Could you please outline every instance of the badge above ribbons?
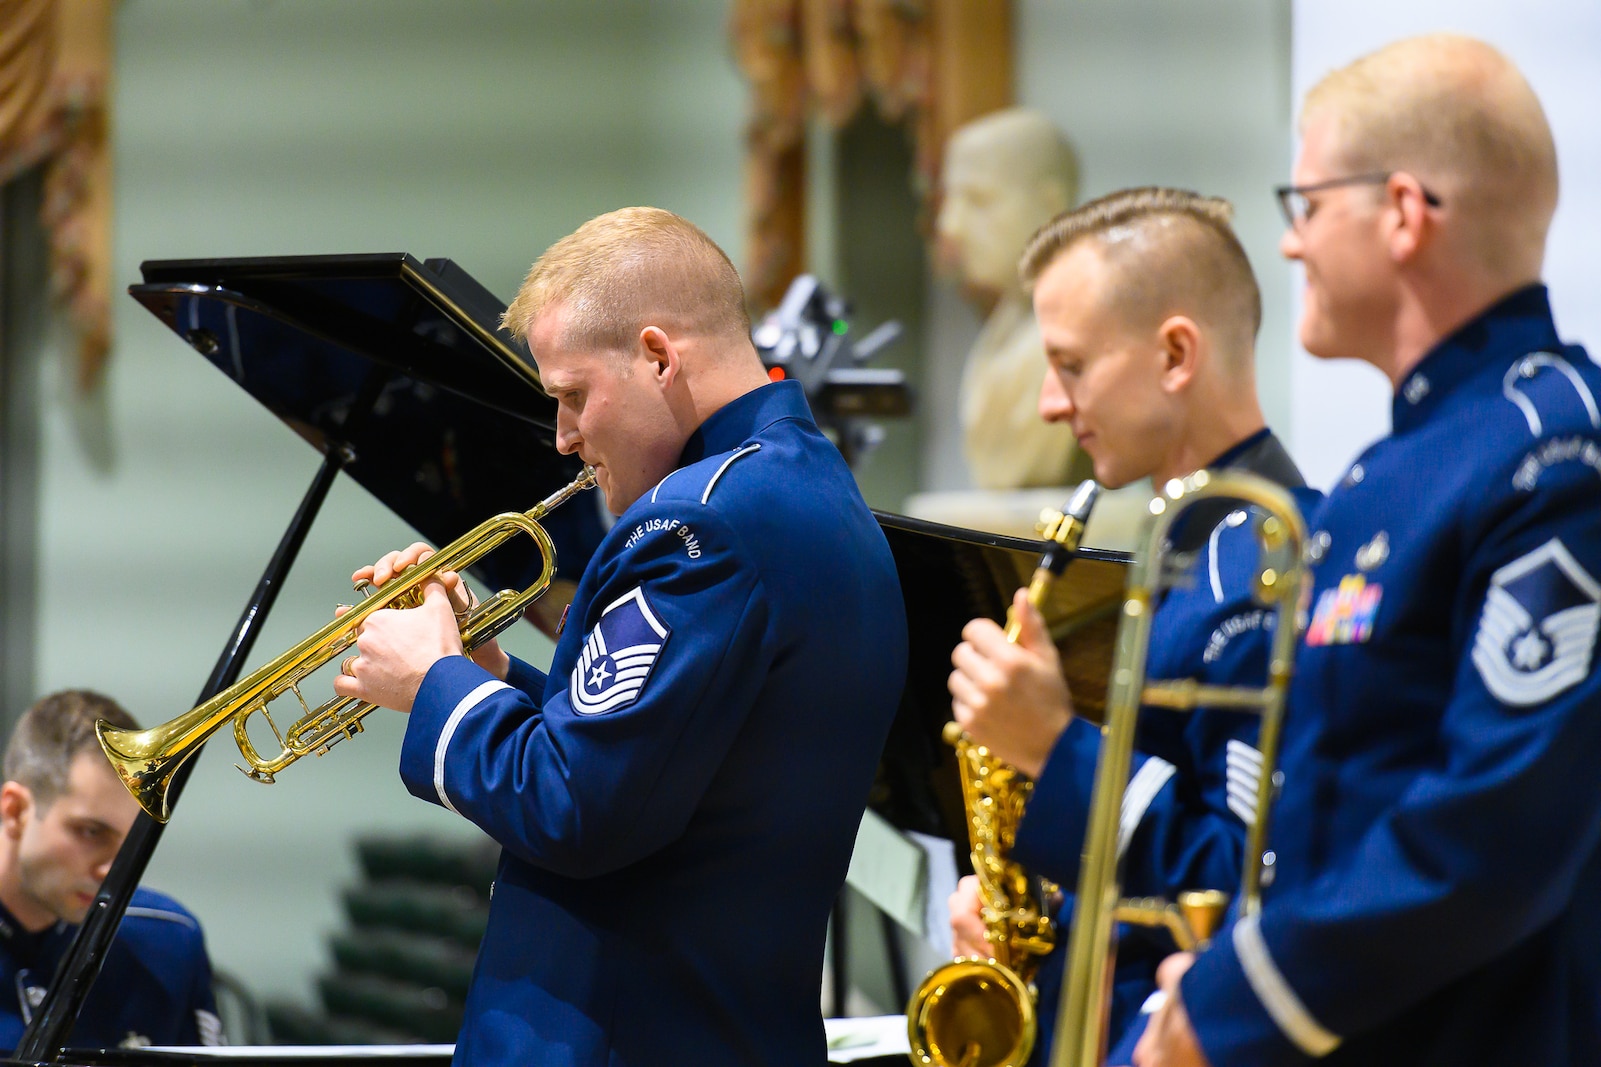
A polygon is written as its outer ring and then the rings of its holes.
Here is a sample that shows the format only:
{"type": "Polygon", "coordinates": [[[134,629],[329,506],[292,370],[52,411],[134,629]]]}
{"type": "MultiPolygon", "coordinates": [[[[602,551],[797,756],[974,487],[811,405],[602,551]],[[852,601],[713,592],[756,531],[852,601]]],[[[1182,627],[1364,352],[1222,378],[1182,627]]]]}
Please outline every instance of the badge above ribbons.
{"type": "Polygon", "coordinates": [[[635,589],[606,606],[596,626],[589,634],[570,678],[570,696],[574,711],[583,715],[595,715],[628,705],[638,698],[671,631],[653,612],[641,588],[635,589]]]}
{"type": "Polygon", "coordinates": [[[1558,538],[1554,538],[1492,574],[1471,658],[1489,691],[1502,702],[1517,706],[1530,706],[1550,699],[1588,676],[1601,618],[1601,585],[1575,560],[1558,538]]]}

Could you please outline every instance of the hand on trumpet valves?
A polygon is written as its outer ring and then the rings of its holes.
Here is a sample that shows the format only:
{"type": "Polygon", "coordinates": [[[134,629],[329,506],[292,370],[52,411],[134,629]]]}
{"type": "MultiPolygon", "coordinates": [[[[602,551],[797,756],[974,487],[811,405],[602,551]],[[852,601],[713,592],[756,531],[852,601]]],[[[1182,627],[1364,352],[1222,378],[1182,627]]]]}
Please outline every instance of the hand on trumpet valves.
{"type": "Polygon", "coordinates": [[[986,746],[996,757],[1037,778],[1057,741],[1073,718],[1072,700],[1062,675],[1060,658],[1041,613],[1028,603],[1025,590],[1017,591],[1012,608],[1022,627],[1015,643],[1008,641],[1003,628],[987,618],[974,619],[963,628],[963,640],[952,653],[953,671],[948,680],[955,720],[976,743],[986,746]]]}
{"type": "MultiPolygon", "coordinates": [[[[352,583],[359,589],[365,584],[375,590],[380,589],[391,580],[434,555],[434,549],[425,543],[417,542],[404,549],[387,553],[373,564],[357,569],[351,576],[352,583]]],[[[465,624],[472,609],[478,606],[478,600],[462,577],[455,571],[442,571],[435,577],[447,592],[458,629],[465,624]]],[[[502,680],[506,679],[510,664],[509,658],[496,641],[492,639],[476,647],[471,656],[473,661],[502,680]]],[[[345,605],[337,605],[336,616],[350,609],[345,605]]]]}
{"type": "Polygon", "coordinates": [[[341,675],[333,679],[336,693],[408,713],[427,671],[441,658],[464,654],[449,592],[441,581],[432,579],[423,584],[423,603],[414,609],[379,609],[365,619],[358,631],[356,653],[343,662],[341,675]]]}
{"type": "Polygon", "coordinates": [[[1133,1054],[1133,1067],[1210,1067],[1210,1062],[1201,1048],[1186,1011],[1180,993],[1180,980],[1195,961],[1194,953],[1179,953],[1166,958],[1158,968],[1157,977],[1159,988],[1167,995],[1163,1004],[1150,1018],[1133,1054]]]}
{"type": "Polygon", "coordinates": [[[982,905],[978,877],[967,874],[958,881],[956,890],[948,898],[952,936],[953,956],[966,956],[989,957],[993,954],[986,937],[986,927],[982,915],[982,905]]]}

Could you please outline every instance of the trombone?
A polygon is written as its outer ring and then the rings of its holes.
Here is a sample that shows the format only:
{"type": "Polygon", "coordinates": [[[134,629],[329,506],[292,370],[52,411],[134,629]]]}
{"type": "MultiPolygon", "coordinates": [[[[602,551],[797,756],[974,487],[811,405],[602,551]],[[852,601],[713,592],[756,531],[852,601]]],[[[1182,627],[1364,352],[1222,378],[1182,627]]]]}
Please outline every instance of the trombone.
{"type": "Polygon", "coordinates": [[[144,730],[117,729],[103,720],[95,724],[99,741],[117,774],[144,811],[161,824],[171,818],[168,791],[176,771],[215,732],[232,719],[235,741],[248,767],[239,767],[250,779],[270,785],[279,770],[308,755],[323,755],[340,741],[363,731],[361,720],[378,706],[349,697],[334,697],[312,710],[300,693],[299,683],[353,646],[363,621],[377,610],[420,606],[425,584],[443,571],[462,571],[519,534],[532,538],[542,557],[539,577],[523,591],[500,590],[471,609],[459,622],[464,651],[471,652],[511,625],[549,586],[555,570],[555,547],[539,520],[578,493],[596,484],[593,470],[586,466],[577,478],[527,511],[501,514],[486,521],[387,583],[384,587],[283,654],[200,705],[167,722],[144,730]],[[248,719],[259,710],[281,747],[276,756],[259,753],[248,734],[248,719]],[[281,732],[272,718],[267,705],[288,693],[294,696],[304,714],[281,732]]]}
{"type": "Polygon", "coordinates": [[[1223,897],[1218,893],[1205,908],[1189,908],[1183,899],[1178,906],[1156,899],[1122,901],[1117,849],[1120,810],[1129,775],[1139,709],[1143,704],[1188,711],[1203,706],[1257,711],[1262,718],[1258,746],[1264,761],[1257,792],[1256,816],[1248,829],[1241,886],[1241,915],[1259,911],[1262,868],[1273,861],[1265,855],[1268,814],[1281,777],[1275,769],[1284,706],[1298,633],[1297,612],[1305,577],[1302,554],[1307,528],[1289,492],[1258,476],[1234,471],[1203,471],[1169,482],[1151,504],[1144,536],[1130,577],[1118,631],[1106,717],[1093,791],[1050,1067],[1100,1067],[1106,1054],[1110,980],[1116,921],[1132,921],[1174,928],[1181,948],[1201,944],[1222,917],[1223,897]],[[1145,667],[1154,601],[1163,584],[1167,535],[1180,515],[1200,501],[1219,498],[1244,501],[1267,512],[1258,528],[1260,551],[1254,592],[1259,603],[1276,609],[1267,681],[1259,688],[1200,684],[1193,679],[1147,681],[1145,667]]]}

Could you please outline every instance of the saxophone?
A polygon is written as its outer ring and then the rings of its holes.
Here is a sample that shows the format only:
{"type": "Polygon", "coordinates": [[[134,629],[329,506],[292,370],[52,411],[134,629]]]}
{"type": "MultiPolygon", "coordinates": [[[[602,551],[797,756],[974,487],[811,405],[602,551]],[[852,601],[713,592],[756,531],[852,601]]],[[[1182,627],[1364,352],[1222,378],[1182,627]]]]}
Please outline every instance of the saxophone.
{"type": "MultiPolygon", "coordinates": [[[[944,727],[944,740],[955,748],[967,820],[972,863],[978,882],[990,957],[960,956],[932,970],[912,995],[906,1012],[912,1062],[923,1067],[1023,1067],[1034,1047],[1037,1031],[1033,977],[1040,961],[1056,944],[1054,924],[1041,903],[1056,887],[1037,882],[1009,856],[1034,782],[969,738],[953,721],[944,727]]],[[[1027,599],[1036,607],[1043,606],[1051,587],[1077,549],[1100,486],[1090,480],[1081,484],[1062,514],[1050,517],[1043,532],[1049,545],[1031,579],[1027,599]]],[[[1006,636],[1016,642],[1021,621],[1009,617],[1006,636]]]]}

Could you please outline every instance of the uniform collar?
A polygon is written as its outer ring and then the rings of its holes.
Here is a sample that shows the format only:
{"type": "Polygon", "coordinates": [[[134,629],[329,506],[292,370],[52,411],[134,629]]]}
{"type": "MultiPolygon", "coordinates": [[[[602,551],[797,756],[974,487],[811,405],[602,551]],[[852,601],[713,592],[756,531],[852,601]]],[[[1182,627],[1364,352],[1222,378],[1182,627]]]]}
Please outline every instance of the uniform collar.
{"type": "Polygon", "coordinates": [[[1205,466],[1211,469],[1224,469],[1234,466],[1243,457],[1246,452],[1265,441],[1271,436],[1269,428],[1264,427],[1231,446],[1205,466]]]}
{"type": "Polygon", "coordinates": [[[729,402],[706,419],[687,441],[681,456],[679,466],[686,466],[703,458],[735,449],[772,424],[790,418],[812,419],[802,386],[798,382],[787,380],[761,386],[729,402]]]}
{"type": "Polygon", "coordinates": [[[1546,286],[1536,283],[1506,296],[1437,344],[1418,364],[1398,388],[1392,402],[1392,432],[1399,434],[1426,421],[1443,397],[1490,365],[1502,365],[1530,352],[1561,348],[1552,319],[1546,286]]]}
{"type": "Polygon", "coordinates": [[[38,957],[44,946],[63,931],[73,928],[60,919],[38,931],[28,931],[4,905],[0,903],[0,947],[23,966],[31,965],[38,957]]]}

